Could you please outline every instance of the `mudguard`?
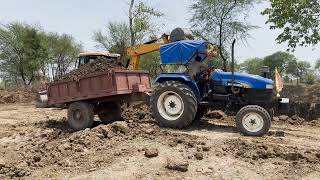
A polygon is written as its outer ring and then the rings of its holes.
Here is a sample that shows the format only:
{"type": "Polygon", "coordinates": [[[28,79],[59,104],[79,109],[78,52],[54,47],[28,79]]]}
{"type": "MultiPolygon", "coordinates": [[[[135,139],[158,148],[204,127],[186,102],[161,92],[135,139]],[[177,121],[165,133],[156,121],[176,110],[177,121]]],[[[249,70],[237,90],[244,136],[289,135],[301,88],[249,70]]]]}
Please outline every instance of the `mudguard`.
{"type": "Polygon", "coordinates": [[[198,103],[200,103],[201,97],[201,93],[196,82],[191,80],[189,75],[185,74],[161,74],[156,78],[155,82],[158,83],[162,83],[166,81],[178,81],[189,86],[197,98],[198,103]]]}

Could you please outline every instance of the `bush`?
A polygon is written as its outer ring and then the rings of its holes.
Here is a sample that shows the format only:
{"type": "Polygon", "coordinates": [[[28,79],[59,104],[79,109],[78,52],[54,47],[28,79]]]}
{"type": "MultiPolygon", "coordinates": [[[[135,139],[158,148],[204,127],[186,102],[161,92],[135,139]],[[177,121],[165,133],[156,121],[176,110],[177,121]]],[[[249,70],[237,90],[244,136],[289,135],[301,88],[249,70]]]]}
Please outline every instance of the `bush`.
{"type": "Polygon", "coordinates": [[[312,73],[308,73],[307,75],[306,73],[305,79],[305,83],[309,85],[310,85],[314,84],[316,80],[316,76],[312,73]]]}

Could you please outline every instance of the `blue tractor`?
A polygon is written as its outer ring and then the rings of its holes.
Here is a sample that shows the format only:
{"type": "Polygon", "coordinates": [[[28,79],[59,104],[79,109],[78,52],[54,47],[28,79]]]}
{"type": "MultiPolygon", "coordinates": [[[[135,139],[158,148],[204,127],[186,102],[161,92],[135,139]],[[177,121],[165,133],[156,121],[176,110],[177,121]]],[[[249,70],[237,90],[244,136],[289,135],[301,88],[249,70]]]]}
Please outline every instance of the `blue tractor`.
{"type": "MultiPolygon", "coordinates": [[[[232,48],[232,72],[225,72],[221,70],[214,70],[212,66],[196,75],[199,77],[210,77],[205,80],[202,78],[192,77],[187,73],[163,73],[158,76],[155,81],[157,85],[150,99],[151,110],[154,117],[162,127],[179,128],[183,128],[189,126],[192,122],[201,118],[210,109],[218,109],[235,115],[236,125],[241,134],[251,136],[264,136],[270,129],[274,111],[282,107],[287,107],[289,99],[276,97],[274,90],[274,82],[270,79],[256,75],[234,72],[234,60],[233,56],[234,42],[232,48]]],[[[160,49],[161,65],[177,65],[184,66],[187,70],[189,65],[195,61],[195,57],[200,57],[202,63],[207,59],[208,53],[209,42],[200,40],[181,40],[183,41],[174,42],[164,45],[160,49]]]]}

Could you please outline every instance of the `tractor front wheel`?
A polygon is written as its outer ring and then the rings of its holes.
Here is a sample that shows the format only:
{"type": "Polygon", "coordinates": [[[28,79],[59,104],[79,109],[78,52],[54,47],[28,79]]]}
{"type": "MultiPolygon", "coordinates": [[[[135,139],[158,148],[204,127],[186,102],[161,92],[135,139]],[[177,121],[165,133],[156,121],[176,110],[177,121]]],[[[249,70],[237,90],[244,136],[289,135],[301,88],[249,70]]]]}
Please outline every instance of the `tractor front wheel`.
{"type": "Polygon", "coordinates": [[[271,126],[271,118],[267,110],[259,106],[255,105],[249,105],[244,107],[237,113],[236,118],[236,124],[238,129],[243,135],[250,136],[262,136],[266,134],[269,130],[271,126]]]}
{"type": "Polygon", "coordinates": [[[186,85],[180,82],[176,81],[167,81],[158,85],[150,98],[151,110],[154,117],[159,123],[162,127],[179,128],[183,128],[190,125],[194,119],[197,112],[197,101],[195,96],[192,90],[186,85]]]}

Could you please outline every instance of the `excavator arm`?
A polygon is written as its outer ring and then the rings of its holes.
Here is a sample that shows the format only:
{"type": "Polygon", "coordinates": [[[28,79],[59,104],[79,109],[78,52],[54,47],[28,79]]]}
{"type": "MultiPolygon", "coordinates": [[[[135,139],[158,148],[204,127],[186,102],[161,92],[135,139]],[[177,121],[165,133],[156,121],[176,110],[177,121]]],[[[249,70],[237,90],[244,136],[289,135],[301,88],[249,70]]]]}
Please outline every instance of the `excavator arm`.
{"type": "Polygon", "coordinates": [[[156,43],[157,41],[158,40],[154,41],[148,42],[144,44],[140,44],[135,46],[130,47],[127,49],[127,53],[130,58],[129,63],[128,69],[133,70],[138,70],[140,61],[141,54],[142,55],[153,52],[158,51],[162,45],[169,43],[169,36],[165,34],[163,35],[162,36],[162,43],[156,43]]]}

